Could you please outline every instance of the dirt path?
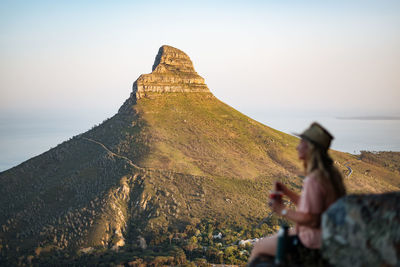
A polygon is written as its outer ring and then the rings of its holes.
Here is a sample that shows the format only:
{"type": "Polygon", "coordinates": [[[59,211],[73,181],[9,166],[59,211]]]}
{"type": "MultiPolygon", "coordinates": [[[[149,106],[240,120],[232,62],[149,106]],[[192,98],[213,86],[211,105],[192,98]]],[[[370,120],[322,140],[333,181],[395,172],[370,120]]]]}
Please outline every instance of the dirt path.
{"type": "Polygon", "coordinates": [[[110,154],[115,157],[121,158],[125,160],[132,166],[141,170],[145,170],[144,168],[140,167],[132,162],[130,159],[124,156],[117,154],[113,152],[109,149],[103,144],[102,143],[92,139],[84,137],[80,137],[83,139],[87,140],[87,141],[95,143],[99,145],[104,149],[110,154]]]}
{"type": "Polygon", "coordinates": [[[349,175],[348,173],[347,178],[349,178],[353,171],[350,166],[346,165],[347,164],[350,162],[347,162],[342,165],[345,166],[349,171],[349,175]]]}

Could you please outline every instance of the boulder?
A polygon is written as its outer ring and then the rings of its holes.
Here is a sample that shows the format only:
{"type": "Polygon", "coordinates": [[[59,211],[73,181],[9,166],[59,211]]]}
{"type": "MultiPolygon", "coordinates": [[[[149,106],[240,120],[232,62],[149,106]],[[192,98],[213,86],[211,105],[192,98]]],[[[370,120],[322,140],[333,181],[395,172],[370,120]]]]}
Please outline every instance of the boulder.
{"type": "Polygon", "coordinates": [[[354,267],[363,266],[400,266],[400,192],[393,192],[376,195],[349,195],[339,200],[330,207],[324,214],[322,218],[323,243],[322,252],[324,258],[328,260],[331,265],[338,266],[350,266],[354,267]]]}
{"type": "Polygon", "coordinates": [[[137,242],[138,240],[139,247],[143,250],[147,249],[147,244],[145,239],[141,236],[139,236],[137,242]]]}

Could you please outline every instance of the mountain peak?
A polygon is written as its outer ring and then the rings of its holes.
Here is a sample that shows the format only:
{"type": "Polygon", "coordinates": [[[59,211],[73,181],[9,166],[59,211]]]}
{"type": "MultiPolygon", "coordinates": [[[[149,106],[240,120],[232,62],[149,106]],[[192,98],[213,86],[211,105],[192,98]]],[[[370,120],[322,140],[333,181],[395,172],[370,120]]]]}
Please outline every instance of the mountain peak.
{"type": "Polygon", "coordinates": [[[162,45],[159,50],[152,68],[152,71],[154,71],[158,68],[161,69],[166,68],[171,71],[176,71],[187,72],[191,73],[195,72],[192,62],[187,54],[180,50],[171,46],[162,45]]]}
{"type": "Polygon", "coordinates": [[[135,100],[148,96],[151,93],[173,93],[180,92],[184,93],[197,92],[210,92],[203,78],[199,75],[197,73],[194,68],[191,60],[187,54],[180,50],[171,46],[162,45],[159,50],[152,68],[152,73],[142,75],[133,83],[133,97],[137,98],[135,100]]]}

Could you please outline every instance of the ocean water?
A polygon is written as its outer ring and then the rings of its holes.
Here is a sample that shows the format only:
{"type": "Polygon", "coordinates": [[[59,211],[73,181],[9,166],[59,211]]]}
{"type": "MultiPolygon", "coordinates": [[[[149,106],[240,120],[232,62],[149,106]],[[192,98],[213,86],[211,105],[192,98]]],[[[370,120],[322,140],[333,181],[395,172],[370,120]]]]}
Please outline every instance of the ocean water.
{"type": "Polygon", "coordinates": [[[361,150],[376,151],[400,151],[400,117],[382,118],[377,117],[372,119],[367,117],[364,118],[350,117],[345,118],[331,115],[292,114],[260,113],[255,112],[249,116],[260,122],[275,129],[291,134],[303,132],[312,122],[317,122],[324,126],[334,137],[331,147],[333,149],[354,154],[358,154],[361,150]]]}
{"type": "MultiPolygon", "coordinates": [[[[4,171],[40,154],[78,134],[85,132],[95,125],[101,123],[105,117],[104,114],[69,115],[55,116],[30,114],[29,117],[18,115],[3,115],[0,116],[0,171],[4,171]]],[[[275,129],[288,133],[301,133],[312,121],[317,121],[327,128],[335,137],[331,148],[341,151],[356,154],[361,150],[378,151],[400,151],[400,120],[382,120],[338,119],[337,117],[329,115],[292,114],[286,113],[261,111],[255,112],[248,111],[243,113],[256,120],[275,129]]]]}
{"type": "Polygon", "coordinates": [[[26,115],[0,114],[0,172],[15,166],[33,157],[41,154],[76,135],[85,132],[97,124],[101,123],[105,117],[100,118],[101,115],[86,114],[80,116],[72,115],[42,114],[30,114],[26,115]]]}

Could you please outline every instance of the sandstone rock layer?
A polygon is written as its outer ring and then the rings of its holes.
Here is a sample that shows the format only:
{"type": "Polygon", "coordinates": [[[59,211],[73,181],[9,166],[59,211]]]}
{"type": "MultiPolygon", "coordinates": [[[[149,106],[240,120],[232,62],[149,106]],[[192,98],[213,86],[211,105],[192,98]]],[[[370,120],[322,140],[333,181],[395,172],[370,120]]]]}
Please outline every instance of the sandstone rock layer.
{"type": "Polygon", "coordinates": [[[182,51],[170,46],[165,45],[160,48],[155,60],[152,70],[152,73],[142,75],[133,83],[133,92],[137,99],[144,97],[149,93],[154,92],[158,93],[181,92],[210,92],[203,78],[197,74],[189,57],[182,51]]]}

